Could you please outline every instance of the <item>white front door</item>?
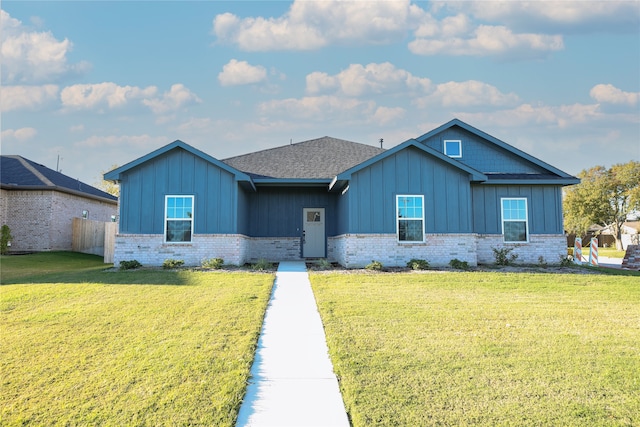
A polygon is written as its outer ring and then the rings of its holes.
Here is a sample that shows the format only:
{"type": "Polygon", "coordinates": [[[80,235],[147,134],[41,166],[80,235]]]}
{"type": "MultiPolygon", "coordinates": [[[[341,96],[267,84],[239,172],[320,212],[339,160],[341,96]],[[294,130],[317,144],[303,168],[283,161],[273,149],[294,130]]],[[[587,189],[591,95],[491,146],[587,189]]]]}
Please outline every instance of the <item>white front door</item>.
{"type": "Polygon", "coordinates": [[[303,208],[303,257],[308,258],[321,258],[325,257],[325,212],[324,208],[303,208]]]}

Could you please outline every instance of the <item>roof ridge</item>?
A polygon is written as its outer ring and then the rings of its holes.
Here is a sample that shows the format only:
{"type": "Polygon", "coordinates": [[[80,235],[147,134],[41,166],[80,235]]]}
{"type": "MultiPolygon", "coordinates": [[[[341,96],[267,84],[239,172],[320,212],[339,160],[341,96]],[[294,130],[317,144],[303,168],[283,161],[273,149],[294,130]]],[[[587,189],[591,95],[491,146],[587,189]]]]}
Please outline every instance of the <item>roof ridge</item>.
{"type": "Polygon", "coordinates": [[[293,146],[297,146],[302,144],[319,141],[325,139],[329,139],[343,142],[347,142],[352,144],[356,144],[369,147],[380,148],[372,145],[344,139],[340,138],[333,137],[326,135],[325,136],[311,139],[283,145],[278,146],[274,147],[266,148],[262,150],[246,153],[226,158],[221,160],[221,161],[225,162],[231,160],[241,157],[257,154],[280,149],[293,146]]]}
{"type": "Polygon", "coordinates": [[[29,161],[21,156],[17,155],[19,156],[16,156],[17,160],[28,170],[35,175],[38,179],[46,185],[49,186],[55,186],[55,184],[47,178],[39,171],[29,163],[29,161]]]}

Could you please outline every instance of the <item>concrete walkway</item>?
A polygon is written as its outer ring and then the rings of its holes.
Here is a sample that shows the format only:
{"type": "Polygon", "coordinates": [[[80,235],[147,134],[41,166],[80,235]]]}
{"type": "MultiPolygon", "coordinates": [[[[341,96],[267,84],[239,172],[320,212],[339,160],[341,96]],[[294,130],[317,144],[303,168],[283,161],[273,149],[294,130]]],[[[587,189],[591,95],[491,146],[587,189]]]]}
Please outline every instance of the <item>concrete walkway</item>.
{"type": "Polygon", "coordinates": [[[304,262],[281,262],[279,266],[270,302],[267,309],[251,373],[252,377],[238,417],[236,427],[297,426],[350,426],[329,356],[323,328],[304,262]]]}

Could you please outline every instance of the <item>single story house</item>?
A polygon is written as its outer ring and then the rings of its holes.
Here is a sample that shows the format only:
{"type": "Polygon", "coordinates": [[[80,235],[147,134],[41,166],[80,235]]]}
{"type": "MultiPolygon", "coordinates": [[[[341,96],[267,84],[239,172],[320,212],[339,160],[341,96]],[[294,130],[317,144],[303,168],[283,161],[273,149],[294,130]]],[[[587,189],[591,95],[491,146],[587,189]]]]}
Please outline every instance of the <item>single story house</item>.
{"type": "Polygon", "coordinates": [[[105,174],[105,179],[120,183],[119,231],[116,237],[115,262],[135,259],[145,265],[160,265],[166,258],[181,259],[187,264],[197,265],[205,258],[220,257],[230,264],[241,264],[262,259],[271,261],[325,258],[349,268],[364,266],[375,259],[387,266],[404,266],[410,258],[425,259],[432,265],[447,265],[453,258],[474,265],[494,262],[493,248],[512,247],[520,262],[537,263],[541,256],[546,262],[557,263],[566,253],[566,238],[563,231],[562,186],[579,183],[578,179],[459,120],[455,119],[427,133],[388,149],[326,137],[219,160],[181,141],[176,141],[105,174]]]}
{"type": "Polygon", "coordinates": [[[117,198],[94,187],[18,155],[1,155],[0,160],[0,225],[8,225],[12,236],[10,252],[33,252],[72,249],[72,222],[74,217],[109,222],[117,215],[117,198]]]}

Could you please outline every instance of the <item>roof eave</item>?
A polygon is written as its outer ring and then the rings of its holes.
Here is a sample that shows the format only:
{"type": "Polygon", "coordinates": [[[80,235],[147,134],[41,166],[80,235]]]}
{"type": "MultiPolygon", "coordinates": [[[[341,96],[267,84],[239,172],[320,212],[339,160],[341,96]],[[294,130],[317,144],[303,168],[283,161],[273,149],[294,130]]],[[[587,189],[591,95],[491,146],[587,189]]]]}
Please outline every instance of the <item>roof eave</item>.
{"type": "Polygon", "coordinates": [[[36,185],[21,185],[5,184],[1,184],[0,188],[11,191],[56,191],[69,194],[104,202],[114,204],[118,204],[117,197],[113,196],[115,199],[108,198],[79,191],[70,189],[65,187],[58,186],[36,185]]]}
{"type": "Polygon", "coordinates": [[[263,186],[302,187],[329,187],[332,181],[331,179],[319,179],[297,178],[264,178],[258,179],[257,177],[254,181],[256,187],[263,186]]]}
{"type": "Polygon", "coordinates": [[[546,179],[529,179],[525,178],[521,179],[513,178],[508,179],[494,179],[480,183],[486,185],[559,185],[566,186],[578,184],[581,182],[578,178],[568,178],[546,179]]]}

